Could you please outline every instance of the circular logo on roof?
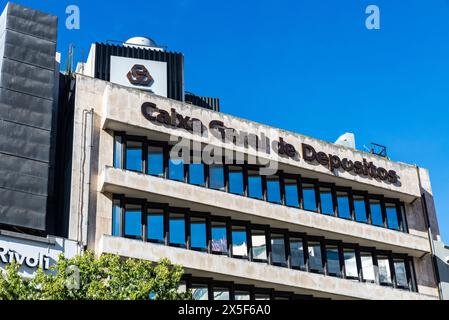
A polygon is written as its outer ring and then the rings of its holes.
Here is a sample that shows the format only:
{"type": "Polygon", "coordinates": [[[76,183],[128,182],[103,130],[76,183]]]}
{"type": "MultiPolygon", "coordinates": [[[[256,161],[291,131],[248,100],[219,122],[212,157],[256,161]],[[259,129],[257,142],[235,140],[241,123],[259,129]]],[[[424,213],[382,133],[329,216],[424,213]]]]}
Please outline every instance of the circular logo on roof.
{"type": "Polygon", "coordinates": [[[154,82],[154,80],[147,69],[144,65],[136,64],[135,64],[127,74],[127,77],[130,83],[134,85],[149,86],[151,86],[154,82]]]}

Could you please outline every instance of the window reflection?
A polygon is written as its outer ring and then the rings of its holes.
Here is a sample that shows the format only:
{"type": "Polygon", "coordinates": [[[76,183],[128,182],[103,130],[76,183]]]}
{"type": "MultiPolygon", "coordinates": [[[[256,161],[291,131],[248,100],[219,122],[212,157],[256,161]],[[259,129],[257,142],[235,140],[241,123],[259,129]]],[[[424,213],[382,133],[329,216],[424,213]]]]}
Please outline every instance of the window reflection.
{"type": "Polygon", "coordinates": [[[189,165],[189,183],[195,185],[201,186],[205,186],[205,172],[204,165],[201,163],[192,163],[190,164],[189,165]]]}
{"type": "Polygon", "coordinates": [[[327,245],[326,248],[327,262],[327,266],[328,272],[330,275],[337,276],[341,276],[340,259],[338,246],[331,245],[327,245]]]}
{"type": "Polygon", "coordinates": [[[270,202],[277,203],[281,203],[280,180],[279,182],[279,176],[267,176],[266,180],[267,182],[267,200],[270,202]]]}
{"type": "Polygon", "coordinates": [[[193,300],[208,300],[208,285],[206,284],[192,284],[191,288],[192,296],[193,300]]]}
{"type": "Polygon", "coordinates": [[[243,195],[244,193],[243,171],[242,167],[238,166],[229,166],[229,192],[236,194],[243,195]]]}
{"type": "Polygon", "coordinates": [[[142,147],[142,142],[138,141],[132,141],[130,140],[126,142],[126,169],[129,170],[135,171],[142,172],[142,151],[143,145],[142,147]]]}
{"type": "Polygon", "coordinates": [[[247,248],[247,240],[246,227],[242,226],[234,226],[236,225],[232,226],[232,254],[233,256],[242,257],[247,257],[248,253],[247,248]]]}
{"type": "Polygon", "coordinates": [[[312,184],[304,183],[302,184],[303,194],[303,206],[305,210],[313,211],[317,211],[316,197],[315,192],[315,186],[312,184]]]}
{"type": "Polygon", "coordinates": [[[142,234],[142,216],[141,205],[127,204],[125,208],[125,237],[140,238],[142,234]]]}
{"type": "Polygon", "coordinates": [[[173,158],[169,159],[169,168],[168,166],[169,174],[169,179],[179,181],[184,181],[185,174],[184,165],[184,161],[182,158],[172,159],[173,158]]]}
{"type": "Polygon", "coordinates": [[[311,271],[316,272],[323,272],[323,264],[321,250],[321,244],[318,242],[314,242],[312,241],[308,243],[308,244],[309,266],[311,271]]]}
{"type": "Polygon", "coordinates": [[[224,170],[222,165],[221,165],[214,164],[209,166],[209,186],[211,189],[220,190],[224,191],[225,189],[224,170]]]}
{"type": "Polygon", "coordinates": [[[334,213],[333,203],[332,194],[332,190],[329,188],[319,187],[320,193],[321,209],[321,213],[328,215],[333,215],[334,213]]]}
{"type": "Polygon", "coordinates": [[[354,195],[354,205],[355,215],[356,221],[361,222],[367,222],[367,215],[366,208],[365,197],[360,195],[354,195]]]}
{"type": "Polygon", "coordinates": [[[304,251],[303,247],[303,243],[302,239],[298,238],[290,238],[290,246],[291,262],[291,266],[294,268],[301,268],[301,269],[305,267],[304,251]]]}
{"type": "Polygon", "coordinates": [[[211,232],[212,242],[211,240],[212,251],[218,253],[227,253],[227,247],[228,249],[227,240],[226,223],[224,222],[220,222],[212,221],[211,224],[211,232]]]}
{"type": "Polygon", "coordinates": [[[285,203],[287,206],[298,207],[299,207],[298,186],[297,181],[294,179],[286,179],[284,180],[285,186],[285,203]]]}
{"type": "Polygon", "coordinates": [[[169,216],[169,244],[179,246],[185,246],[186,242],[185,225],[185,215],[182,213],[170,213],[169,216]]]}
{"type": "Polygon", "coordinates": [[[254,198],[259,199],[263,199],[262,179],[258,170],[248,170],[248,196],[254,198]]]}
{"type": "Polygon", "coordinates": [[[338,215],[339,217],[349,219],[351,218],[351,211],[349,201],[349,197],[348,192],[338,191],[337,192],[337,199],[338,215]]]}
{"type": "Polygon", "coordinates": [[[361,252],[361,260],[362,268],[363,280],[370,282],[375,282],[375,271],[374,266],[373,257],[372,253],[368,252],[361,252]]]}
{"type": "Polygon", "coordinates": [[[121,234],[122,225],[121,224],[121,211],[120,200],[116,199],[114,199],[113,202],[113,208],[112,227],[112,235],[115,236],[120,236],[121,234]]]}
{"type": "Polygon", "coordinates": [[[198,249],[196,250],[206,251],[207,249],[206,225],[206,219],[201,217],[191,217],[190,226],[190,237],[191,245],[192,249],[198,249]]]}
{"type": "Polygon", "coordinates": [[[343,253],[344,257],[345,275],[349,278],[358,278],[358,271],[357,266],[356,253],[354,249],[349,249],[345,248],[343,253]]]}
{"type": "Polygon", "coordinates": [[[122,158],[123,150],[123,140],[122,136],[118,136],[118,135],[114,137],[114,167],[117,168],[123,168],[122,158]]]}
{"type": "Polygon", "coordinates": [[[388,257],[384,256],[378,256],[378,264],[379,276],[379,280],[381,284],[391,284],[392,280],[391,279],[391,273],[389,261],[388,257]]]}
{"type": "Polygon", "coordinates": [[[404,260],[402,259],[394,259],[394,267],[396,279],[396,282],[397,286],[404,287],[408,287],[408,282],[407,278],[406,265],[404,260]]]}
{"type": "Polygon", "coordinates": [[[386,210],[386,214],[388,226],[389,229],[398,230],[399,230],[399,225],[397,208],[395,203],[385,203],[386,210]]]}
{"type": "Polygon", "coordinates": [[[164,213],[162,209],[150,209],[148,210],[147,221],[147,239],[150,241],[163,242],[164,240],[164,213]]]}
{"type": "Polygon", "coordinates": [[[214,286],[213,292],[214,300],[230,300],[229,288],[215,287],[214,286]]]}
{"type": "Polygon", "coordinates": [[[163,176],[164,174],[164,162],[163,147],[153,146],[149,146],[148,149],[148,174],[158,176],[163,176]]]}
{"type": "Polygon", "coordinates": [[[370,199],[369,204],[370,202],[371,220],[371,221],[373,225],[382,226],[384,225],[383,222],[382,212],[381,205],[380,201],[375,199],[370,199]]]}
{"type": "Polygon", "coordinates": [[[236,290],[234,294],[234,299],[237,300],[250,300],[250,292],[245,290],[236,290]]]}
{"type": "Polygon", "coordinates": [[[259,260],[266,261],[267,259],[266,235],[266,234],[265,230],[252,229],[251,231],[252,253],[253,260],[259,260]]]}
{"type": "Polygon", "coordinates": [[[285,241],[284,235],[282,234],[271,234],[271,241],[272,259],[272,263],[275,264],[282,265],[286,265],[285,241]]]}

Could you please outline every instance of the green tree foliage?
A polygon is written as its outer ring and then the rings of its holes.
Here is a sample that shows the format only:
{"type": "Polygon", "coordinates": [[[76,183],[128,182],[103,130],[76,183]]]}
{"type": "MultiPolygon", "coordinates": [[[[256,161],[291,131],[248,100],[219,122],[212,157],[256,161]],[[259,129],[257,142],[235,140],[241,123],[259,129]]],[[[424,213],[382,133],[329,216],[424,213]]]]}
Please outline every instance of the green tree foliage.
{"type": "Polygon", "coordinates": [[[60,255],[58,263],[51,267],[51,273],[46,273],[40,268],[32,279],[19,276],[19,265],[15,263],[6,266],[6,270],[0,276],[0,300],[144,300],[149,299],[162,300],[172,300],[191,299],[191,292],[182,293],[177,291],[183,272],[182,266],[171,265],[169,259],[163,259],[156,264],[148,261],[131,259],[122,259],[117,255],[105,254],[96,259],[92,252],[86,251],[83,255],[68,259],[60,255]]]}

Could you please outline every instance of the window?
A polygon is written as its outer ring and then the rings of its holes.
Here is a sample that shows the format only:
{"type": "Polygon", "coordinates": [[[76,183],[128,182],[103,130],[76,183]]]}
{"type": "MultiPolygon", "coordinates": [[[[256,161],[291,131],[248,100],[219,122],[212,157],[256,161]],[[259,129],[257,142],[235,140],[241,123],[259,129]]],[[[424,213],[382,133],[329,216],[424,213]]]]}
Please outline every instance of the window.
{"type": "Polygon", "coordinates": [[[258,170],[248,170],[248,195],[249,197],[259,199],[263,199],[262,179],[260,175],[258,170]]]}
{"type": "Polygon", "coordinates": [[[223,287],[215,287],[214,286],[213,291],[214,300],[230,300],[230,292],[229,288],[223,287]]]}
{"type": "Polygon", "coordinates": [[[161,177],[164,176],[164,152],[163,147],[155,146],[149,146],[148,149],[148,169],[147,167],[148,174],[161,177]]]}
{"type": "Polygon", "coordinates": [[[205,181],[205,173],[204,164],[200,163],[192,163],[190,164],[189,165],[189,183],[195,185],[201,186],[205,186],[206,182],[205,181]]]}
{"type": "Polygon", "coordinates": [[[177,159],[169,159],[169,179],[183,182],[185,177],[184,160],[180,157],[175,158],[177,159]]]}
{"type": "Polygon", "coordinates": [[[266,235],[266,231],[262,229],[252,229],[251,232],[251,236],[252,248],[251,246],[252,256],[253,260],[258,261],[267,261],[267,256],[266,235]]]}
{"type": "Polygon", "coordinates": [[[345,277],[354,279],[358,278],[358,270],[357,266],[356,253],[354,249],[346,248],[344,248],[343,252],[345,271],[345,277]]]}
{"type": "Polygon", "coordinates": [[[284,180],[285,186],[285,205],[293,207],[299,207],[299,200],[298,187],[297,180],[295,179],[290,179],[288,178],[284,180]]]}
{"type": "Polygon", "coordinates": [[[397,230],[401,229],[399,227],[399,223],[397,207],[395,203],[387,203],[389,202],[385,203],[386,215],[388,227],[390,229],[397,230]]]}
{"type": "Polygon", "coordinates": [[[374,266],[373,257],[372,253],[368,252],[362,252],[360,253],[361,257],[362,270],[363,280],[369,282],[375,282],[376,278],[375,277],[375,273],[374,266]]]}
{"type": "Polygon", "coordinates": [[[354,195],[354,203],[355,217],[356,221],[361,222],[367,222],[367,215],[366,206],[365,197],[361,195],[354,195]]]}
{"type": "Polygon", "coordinates": [[[390,266],[388,257],[386,256],[378,256],[378,261],[379,279],[380,283],[389,285],[392,283],[390,266]]]}
{"type": "Polygon", "coordinates": [[[236,257],[240,257],[245,258],[248,256],[247,249],[247,236],[246,227],[244,226],[233,225],[232,228],[232,255],[236,257]]]}
{"type": "Polygon", "coordinates": [[[374,199],[370,199],[369,201],[370,205],[371,217],[371,223],[374,225],[380,226],[384,226],[383,220],[382,213],[381,203],[380,200],[374,199]]]}
{"type": "Polygon", "coordinates": [[[321,213],[328,215],[334,215],[334,209],[332,195],[332,190],[333,189],[329,188],[319,187],[320,193],[321,209],[321,213]]]}
{"type": "Polygon", "coordinates": [[[347,219],[351,219],[351,211],[348,192],[344,191],[337,191],[337,201],[338,215],[339,217],[347,219]]]}
{"type": "Polygon", "coordinates": [[[268,176],[266,177],[267,189],[267,201],[275,203],[281,203],[281,197],[280,184],[279,177],[274,175],[272,176],[268,176]]]}
{"type": "Polygon", "coordinates": [[[323,271],[323,264],[321,250],[321,243],[312,241],[308,243],[309,266],[312,272],[317,272],[322,273],[323,271]]]}
{"type": "Polygon", "coordinates": [[[250,298],[251,296],[249,291],[245,290],[235,290],[234,295],[234,300],[250,300],[250,298]]]}
{"type": "Polygon", "coordinates": [[[244,193],[244,187],[243,172],[242,167],[238,166],[229,166],[229,192],[236,194],[243,195],[244,193]]]}
{"type": "Polygon", "coordinates": [[[270,300],[270,295],[267,293],[255,293],[254,298],[255,296],[255,300],[270,300]]]}
{"type": "Polygon", "coordinates": [[[326,249],[327,263],[328,274],[334,276],[341,276],[341,270],[339,253],[339,249],[337,245],[326,245],[326,249]]]}
{"type": "Polygon", "coordinates": [[[112,221],[112,235],[115,236],[121,236],[121,231],[122,227],[121,222],[121,209],[120,200],[118,199],[114,199],[113,202],[113,209],[112,216],[113,214],[112,221]]]}
{"type": "Polygon", "coordinates": [[[396,281],[396,286],[404,288],[408,287],[408,280],[406,268],[406,264],[404,259],[394,259],[393,261],[395,273],[396,281]]]}
{"type": "Polygon", "coordinates": [[[170,245],[181,246],[185,246],[186,244],[185,221],[185,215],[182,213],[174,213],[170,212],[169,215],[169,243],[170,245]]]}
{"type": "Polygon", "coordinates": [[[127,140],[126,145],[126,169],[129,170],[140,172],[142,172],[142,163],[143,159],[142,154],[143,156],[142,147],[142,142],[138,141],[127,140]]]}
{"type": "Polygon", "coordinates": [[[408,232],[407,220],[406,217],[405,206],[402,202],[399,207],[400,209],[401,221],[401,225],[400,227],[401,231],[406,232],[408,232]]]}
{"type": "Polygon", "coordinates": [[[181,280],[179,283],[179,285],[177,291],[179,293],[186,293],[187,291],[187,284],[185,280],[181,280]]]}
{"type": "Polygon", "coordinates": [[[272,263],[278,265],[285,266],[286,264],[286,254],[285,239],[283,234],[279,234],[273,233],[271,235],[271,243],[272,259],[272,263]]]}
{"type": "Polygon", "coordinates": [[[313,211],[317,211],[317,205],[316,201],[315,188],[314,184],[304,183],[302,184],[303,198],[303,208],[306,210],[313,211]]]}
{"type": "Polygon", "coordinates": [[[191,288],[192,296],[193,300],[207,300],[209,299],[208,294],[208,285],[206,284],[196,284],[192,283],[191,288]]]}
{"type": "Polygon", "coordinates": [[[114,160],[113,164],[115,168],[123,168],[123,163],[122,159],[123,153],[123,140],[122,136],[118,135],[117,134],[114,138],[114,160]]]}
{"type": "Polygon", "coordinates": [[[164,232],[164,211],[161,209],[157,209],[149,208],[147,216],[147,241],[160,242],[160,243],[164,242],[165,235],[164,232]]]}
{"type": "Polygon", "coordinates": [[[190,244],[192,249],[197,250],[203,251],[207,251],[207,247],[206,222],[206,218],[202,217],[196,217],[192,216],[190,220],[190,239],[191,243],[190,244]]]}
{"type": "Polygon", "coordinates": [[[217,253],[227,253],[228,248],[227,239],[227,235],[226,224],[227,223],[223,222],[212,221],[211,224],[211,235],[212,239],[211,240],[212,252],[217,253]]]}
{"type": "Polygon", "coordinates": [[[218,165],[214,164],[209,166],[209,188],[217,190],[221,190],[224,191],[225,189],[224,170],[223,165],[218,165]]]}
{"type": "Polygon", "coordinates": [[[142,234],[142,209],[141,205],[127,204],[125,207],[125,231],[124,233],[125,237],[133,238],[138,239],[136,238],[141,238],[142,234]]]}
{"type": "Polygon", "coordinates": [[[290,238],[290,246],[291,264],[292,268],[301,269],[305,268],[304,250],[303,246],[303,242],[301,238],[290,238]]]}

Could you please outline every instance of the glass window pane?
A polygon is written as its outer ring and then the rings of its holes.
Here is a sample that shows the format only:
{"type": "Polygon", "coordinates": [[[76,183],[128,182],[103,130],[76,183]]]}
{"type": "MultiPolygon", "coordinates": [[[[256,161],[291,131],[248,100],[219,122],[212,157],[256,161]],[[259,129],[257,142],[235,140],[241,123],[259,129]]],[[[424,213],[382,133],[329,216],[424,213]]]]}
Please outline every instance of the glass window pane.
{"type": "Polygon", "coordinates": [[[344,249],[344,259],[345,271],[346,277],[352,277],[357,278],[358,276],[357,264],[356,257],[356,253],[354,249],[344,249]]]}
{"type": "Polygon", "coordinates": [[[123,168],[122,157],[123,145],[122,136],[115,136],[114,139],[114,167],[117,168],[123,168]]]}
{"type": "Polygon", "coordinates": [[[184,214],[172,213],[170,213],[169,217],[169,242],[170,244],[181,245],[185,245],[185,237],[186,239],[185,232],[185,218],[184,214]]]}
{"type": "Polygon", "coordinates": [[[149,146],[148,149],[148,174],[158,176],[163,176],[164,174],[163,148],[162,147],[154,146],[149,146]]]}
{"type": "Polygon", "coordinates": [[[322,260],[321,247],[320,243],[316,242],[309,242],[308,245],[309,262],[310,268],[312,271],[323,272],[323,265],[322,260]]]}
{"type": "Polygon", "coordinates": [[[211,189],[220,190],[225,190],[224,172],[223,165],[210,165],[209,168],[209,186],[211,189]]]}
{"type": "Polygon", "coordinates": [[[373,257],[371,253],[367,252],[361,252],[361,261],[362,267],[363,279],[366,281],[374,282],[375,280],[375,273],[374,268],[373,257]]]}
{"type": "Polygon", "coordinates": [[[136,141],[127,141],[126,146],[126,169],[129,170],[135,171],[142,172],[142,142],[136,141]]]}
{"type": "Polygon", "coordinates": [[[371,220],[373,225],[382,226],[383,226],[383,220],[382,215],[381,204],[379,200],[374,199],[370,199],[369,204],[370,202],[371,220]]]}
{"type": "Polygon", "coordinates": [[[338,191],[337,194],[338,217],[349,219],[351,218],[351,213],[349,201],[349,197],[347,192],[338,191]]]}
{"type": "Polygon", "coordinates": [[[388,227],[389,229],[398,230],[399,230],[399,225],[397,208],[395,203],[387,203],[385,204],[386,208],[386,212],[388,227]]]}
{"type": "Polygon", "coordinates": [[[298,187],[297,182],[295,179],[285,179],[285,203],[287,206],[298,207],[299,207],[298,187]]]}
{"type": "Polygon", "coordinates": [[[247,241],[246,228],[241,226],[232,226],[232,252],[233,256],[238,256],[247,257],[247,241]]]}
{"type": "Polygon", "coordinates": [[[367,222],[367,216],[366,211],[365,198],[364,196],[354,195],[354,205],[355,215],[356,221],[361,222],[367,222]]]}
{"type": "Polygon", "coordinates": [[[186,281],[181,280],[178,287],[177,292],[180,293],[185,293],[187,292],[187,288],[186,281]]]}
{"type": "Polygon", "coordinates": [[[378,259],[379,278],[380,282],[385,284],[389,284],[392,282],[391,279],[391,272],[388,257],[383,256],[379,256],[378,259]]]}
{"type": "Polygon", "coordinates": [[[292,267],[299,268],[303,268],[305,265],[304,252],[302,239],[296,238],[291,238],[290,241],[291,262],[292,267]]]}
{"type": "Polygon", "coordinates": [[[255,293],[255,300],[270,300],[270,295],[266,294],[259,293],[255,293]]]}
{"type": "Polygon", "coordinates": [[[229,166],[229,192],[236,194],[243,195],[244,193],[243,175],[243,171],[241,167],[235,166],[229,166]]]}
{"type": "Polygon", "coordinates": [[[340,260],[339,255],[339,251],[337,246],[329,245],[326,246],[327,263],[328,273],[332,275],[341,276],[340,260]]]}
{"type": "Polygon", "coordinates": [[[279,182],[279,176],[268,176],[266,177],[267,183],[267,201],[275,203],[281,203],[280,180],[279,182]]]}
{"type": "Polygon", "coordinates": [[[312,184],[303,183],[305,184],[302,184],[303,193],[303,197],[304,209],[306,210],[313,211],[317,211],[317,207],[315,193],[315,186],[312,184]]]}
{"type": "Polygon", "coordinates": [[[139,205],[126,205],[125,216],[125,236],[137,237],[141,237],[142,233],[142,215],[141,206],[139,205]]]}
{"type": "Polygon", "coordinates": [[[212,251],[215,252],[226,253],[228,245],[227,246],[227,241],[226,224],[223,222],[214,222],[214,220],[211,224],[211,229],[212,244],[211,242],[212,247],[212,251]]]}
{"type": "Polygon", "coordinates": [[[252,253],[253,259],[262,260],[267,260],[266,234],[264,230],[257,230],[255,229],[251,231],[252,249],[252,253]]]}
{"type": "Polygon", "coordinates": [[[234,294],[235,300],[250,300],[250,292],[248,291],[240,290],[236,290],[234,294]]]}
{"type": "Polygon", "coordinates": [[[182,158],[177,158],[179,159],[169,159],[169,166],[168,171],[169,169],[169,179],[179,181],[184,181],[184,171],[185,173],[184,166],[184,162],[182,158]]]}
{"type": "Polygon", "coordinates": [[[333,203],[332,196],[332,191],[330,188],[326,188],[320,187],[320,193],[321,209],[321,213],[328,215],[333,215],[334,213],[333,203]]]}
{"type": "Polygon", "coordinates": [[[205,186],[205,178],[204,165],[201,163],[192,163],[190,164],[189,165],[189,183],[195,185],[201,186],[205,186]]]}
{"type": "Polygon", "coordinates": [[[149,209],[148,211],[147,222],[147,238],[148,240],[159,241],[163,241],[164,239],[164,218],[163,211],[160,209],[149,209]]]}
{"type": "Polygon", "coordinates": [[[394,262],[394,266],[396,278],[396,282],[398,286],[404,287],[408,287],[408,283],[406,270],[405,261],[401,259],[395,259],[394,262]]]}
{"type": "Polygon", "coordinates": [[[285,243],[284,235],[280,234],[271,234],[271,243],[272,257],[272,261],[273,263],[285,265],[286,264],[285,243]]]}
{"type": "Polygon", "coordinates": [[[208,300],[208,286],[205,284],[192,284],[191,291],[193,300],[208,300]]]}
{"type": "Polygon", "coordinates": [[[263,199],[262,183],[262,179],[260,175],[259,176],[259,171],[255,170],[248,170],[248,196],[254,198],[259,199],[263,199]]]}
{"type": "Polygon", "coordinates": [[[214,299],[215,300],[230,300],[229,288],[214,287],[213,291],[214,299]]]}
{"type": "Polygon", "coordinates": [[[191,247],[193,248],[205,250],[207,249],[206,230],[206,219],[204,218],[196,217],[192,217],[190,222],[191,234],[190,236],[191,240],[191,247]]]}
{"type": "Polygon", "coordinates": [[[121,234],[121,227],[122,229],[121,222],[121,213],[120,200],[114,200],[113,202],[113,206],[112,229],[112,235],[115,236],[120,236],[121,234]]]}

